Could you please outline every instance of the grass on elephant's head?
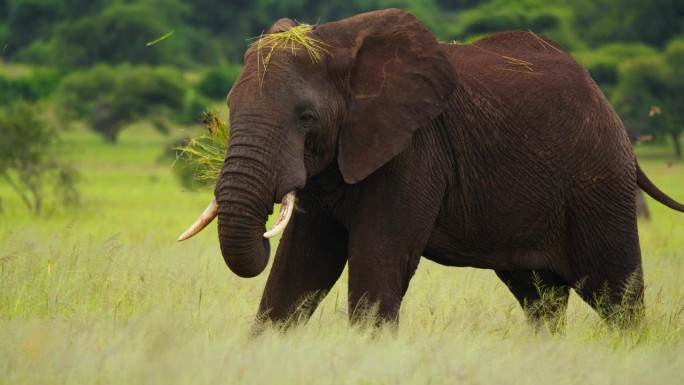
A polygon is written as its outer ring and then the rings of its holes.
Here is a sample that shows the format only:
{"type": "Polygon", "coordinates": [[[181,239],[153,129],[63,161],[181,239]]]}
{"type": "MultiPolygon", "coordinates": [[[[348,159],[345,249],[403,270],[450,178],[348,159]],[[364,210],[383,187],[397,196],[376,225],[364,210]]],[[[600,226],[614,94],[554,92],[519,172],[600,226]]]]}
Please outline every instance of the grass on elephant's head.
{"type": "Polygon", "coordinates": [[[320,63],[325,55],[331,55],[332,51],[328,47],[326,43],[311,37],[311,33],[314,29],[314,26],[306,24],[300,24],[284,31],[266,34],[259,37],[251,46],[256,46],[258,57],[258,66],[260,86],[262,85],[271,59],[274,53],[280,50],[288,50],[294,57],[301,49],[306,53],[314,64],[320,63]]]}
{"type": "MultiPolygon", "coordinates": [[[[106,146],[89,132],[68,132],[64,139],[82,174],[83,207],[74,212],[60,211],[39,219],[24,214],[5,186],[0,185],[5,211],[0,218],[0,375],[3,383],[192,383],[393,384],[558,383],[679,384],[684,363],[684,238],[684,216],[649,200],[653,220],[640,223],[646,285],[646,323],[625,333],[611,330],[575,294],[571,297],[565,334],[553,335],[529,328],[516,301],[491,271],[466,268],[447,268],[422,260],[401,308],[401,323],[395,335],[387,330],[377,333],[347,324],[347,276],[345,272],[308,323],[284,332],[272,329],[253,339],[249,335],[269,268],[256,279],[241,279],[231,273],[222,260],[214,224],[191,240],[176,244],[176,236],[196,219],[211,198],[211,192],[187,192],[177,185],[170,171],[170,164],[157,161],[168,139],[144,130],[125,132],[117,146],[106,146]]],[[[683,165],[648,159],[641,166],[663,190],[684,201],[683,165]]]]}

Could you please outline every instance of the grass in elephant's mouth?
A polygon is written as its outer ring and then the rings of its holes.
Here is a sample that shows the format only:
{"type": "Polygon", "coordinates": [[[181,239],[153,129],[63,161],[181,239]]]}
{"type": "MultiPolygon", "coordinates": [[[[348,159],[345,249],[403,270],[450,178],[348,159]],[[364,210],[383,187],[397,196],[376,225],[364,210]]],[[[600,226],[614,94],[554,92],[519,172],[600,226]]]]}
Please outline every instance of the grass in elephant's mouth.
{"type": "Polygon", "coordinates": [[[210,110],[203,113],[202,122],[208,131],[208,135],[190,139],[185,145],[177,146],[173,148],[177,153],[177,160],[182,159],[191,165],[196,170],[195,179],[201,181],[213,182],[217,180],[223,163],[229,139],[229,126],[227,121],[221,119],[217,111],[210,110]]]}
{"type": "MultiPolygon", "coordinates": [[[[646,322],[642,327],[622,333],[611,330],[576,295],[571,296],[565,334],[534,333],[525,323],[523,311],[492,271],[463,268],[446,268],[423,259],[402,304],[399,332],[374,334],[347,324],[347,274],[343,275],[308,323],[283,334],[271,329],[256,339],[248,335],[268,274],[244,280],[231,273],[221,258],[215,230],[200,233],[192,242],[173,243],[178,230],[206,206],[208,193],[188,193],[177,185],[166,164],[157,161],[166,139],[151,132],[145,136],[130,130],[116,147],[105,146],[94,133],[66,132],[64,137],[81,170],[84,207],[74,212],[56,212],[39,219],[28,217],[6,186],[0,184],[5,212],[0,218],[0,384],[84,383],[253,384],[511,384],[680,384],[684,365],[684,216],[649,201],[653,220],[639,223],[646,283],[646,322]]],[[[649,176],[678,199],[684,199],[683,163],[669,167],[660,157],[639,160],[649,176]]],[[[645,144],[640,151],[661,151],[645,144]]]]}

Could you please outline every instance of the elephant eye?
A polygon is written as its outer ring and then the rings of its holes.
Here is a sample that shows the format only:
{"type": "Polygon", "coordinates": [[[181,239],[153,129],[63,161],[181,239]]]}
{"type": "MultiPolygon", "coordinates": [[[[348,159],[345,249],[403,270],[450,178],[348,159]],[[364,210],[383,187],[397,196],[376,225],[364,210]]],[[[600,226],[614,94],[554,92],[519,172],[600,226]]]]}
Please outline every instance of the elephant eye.
{"type": "Polygon", "coordinates": [[[311,111],[310,110],[306,110],[306,111],[301,112],[299,116],[299,123],[304,127],[308,127],[312,125],[316,119],[316,118],[315,114],[311,111]]]}

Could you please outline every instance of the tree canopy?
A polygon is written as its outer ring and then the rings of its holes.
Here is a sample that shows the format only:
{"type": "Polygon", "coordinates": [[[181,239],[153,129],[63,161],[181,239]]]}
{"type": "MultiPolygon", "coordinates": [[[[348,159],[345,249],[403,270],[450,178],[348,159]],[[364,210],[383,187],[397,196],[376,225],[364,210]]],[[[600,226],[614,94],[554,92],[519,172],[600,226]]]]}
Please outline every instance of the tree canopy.
{"type": "Polygon", "coordinates": [[[374,9],[397,7],[414,13],[442,40],[467,42],[490,33],[506,29],[522,29],[549,36],[571,51],[590,72],[630,127],[642,127],[656,134],[675,137],[680,120],[673,111],[682,110],[677,77],[678,39],[684,39],[684,2],[676,0],[521,0],[514,2],[503,0],[332,0],[324,2],[309,0],[32,0],[0,0],[0,62],[22,63],[44,69],[24,78],[9,78],[0,73],[0,101],[22,100],[32,102],[55,95],[59,105],[64,105],[70,98],[81,101],[74,109],[79,115],[111,140],[130,121],[164,111],[167,120],[170,110],[176,111],[175,121],[196,120],[201,103],[224,98],[238,72],[249,38],[258,36],[278,19],[285,17],[312,24],[327,22],[374,9]],[[175,81],[161,81],[155,68],[162,66],[200,74],[191,81],[177,73],[175,81]],[[102,76],[105,67],[109,69],[111,80],[92,79],[100,92],[95,96],[84,83],[78,89],[73,86],[78,78],[102,76]],[[112,73],[123,70],[121,80],[142,72],[153,80],[134,79],[141,84],[125,86],[112,73]],[[156,86],[173,88],[178,95],[158,98],[151,96],[156,86]],[[651,105],[658,106],[662,114],[648,117],[651,105]],[[150,106],[140,107],[145,100],[151,100],[150,106]],[[170,36],[151,45],[162,36],[170,36]]]}

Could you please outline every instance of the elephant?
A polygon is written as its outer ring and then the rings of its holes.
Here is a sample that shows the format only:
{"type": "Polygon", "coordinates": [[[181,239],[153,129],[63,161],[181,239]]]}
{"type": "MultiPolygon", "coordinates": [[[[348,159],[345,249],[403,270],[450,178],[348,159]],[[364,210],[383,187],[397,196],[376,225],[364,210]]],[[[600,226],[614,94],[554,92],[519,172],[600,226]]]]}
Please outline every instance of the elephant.
{"type": "Polygon", "coordinates": [[[531,323],[556,323],[563,320],[571,288],[606,320],[637,322],[642,312],[644,283],[635,207],[636,186],[667,207],[684,213],[684,206],[670,198],[650,181],[637,162],[623,124],[588,73],[558,43],[528,31],[502,31],[468,44],[440,42],[414,15],[397,9],[386,9],[313,26],[281,18],[246,51],[243,70],[227,96],[231,134],[225,157],[214,191],[215,200],[179,240],[189,238],[217,216],[220,249],[227,266],[240,277],[256,277],[266,268],[270,254],[269,237],[281,235],[254,324],[282,323],[295,319],[305,323],[348,265],[348,314],[352,323],[370,318],[379,324],[398,325],[400,305],[422,256],[441,265],[492,269],[517,299],[531,323]],[[282,203],[275,228],[265,232],[267,219],[278,202],[282,203]]]}

